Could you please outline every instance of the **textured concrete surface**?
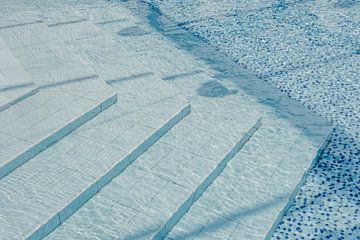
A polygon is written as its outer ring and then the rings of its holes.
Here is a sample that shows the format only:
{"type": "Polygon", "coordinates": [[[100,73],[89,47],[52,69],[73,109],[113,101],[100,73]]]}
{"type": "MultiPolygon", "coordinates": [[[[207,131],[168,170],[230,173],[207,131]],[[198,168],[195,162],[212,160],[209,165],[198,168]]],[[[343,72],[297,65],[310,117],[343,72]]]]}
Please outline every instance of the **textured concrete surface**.
{"type": "MultiPolygon", "coordinates": [[[[249,169],[248,174],[256,170],[263,172],[270,168],[268,178],[250,178],[245,187],[252,189],[254,184],[254,192],[248,191],[248,199],[256,195],[257,186],[264,186],[269,181],[273,182],[270,189],[263,194],[277,194],[275,199],[281,199],[283,204],[275,204],[270,207],[270,212],[262,212],[258,217],[271,216],[270,221],[258,221],[263,230],[259,234],[265,236],[271,229],[293,198],[293,192],[298,189],[298,184],[302,182],[304,173],[310,168],[315,157],[331,128],[325,121],[304,109],[297,103],[288,99],[262,83],[256,83],[254,77],[224,56],[216,53],[202,42],[143,5],[121,4],[106,4],[101,2],[97,4],[91,3],[80,7],[75,4],[65,13],[76,12],[81,14],[75,22],[80,25],[86,23],[83,19],[90,19],[93,23],[112,35],[113,39],[127,49],[135,49],[134,54],[140,56],[139,60],[150,69],[179,90],[192,104],[192,114],[175,127],[105,188],[49,236],[50,239],[77,238],[87,239],[92,237],[105,238],[145,238],[158,237],[157,230],[167,232],[166,224],[186,199],[204,179],[206,175],[211,173],[211,160],[218,162],[228,149],[226,142],[239,136],[235,131],[243,117],[255,110],[265,113],[266,129],[261,132],[262,146],[266,151],[259,154],[255,151],[256,146],[252,146],[252,154],[247,150],[248,157],[260,162],[264,156],[268,156],[257,169],[249,169]],[[276,186],[289,182],[282,195],[276,192],[276,186]],[[281,144],[277,149],[265,144],[275,138],[281,144]],[[207,142],[211,147],[202,152],[199,143],[207,142]],[[218,136],[209,141],[202,140],[208,134],[218,136]],[[196,131],[192,122],[205,124],[196,131]],[[221,134],[217,134],[218,129],[230,129],[221,134]],[[276,177],[283,171],[287,171],[283,178],[276,177]],[[294,162],[299,163],[290,169],[286,169],[294,162]],[[139,19],[136,14],[148,17],[139,19]],[[201,120],[204,110],[207,117],[201,120]],[[194,157],[193,152],[202,157],[194,157]],[[183,179],[180,185],[177,178],[183,179]],[[270,156],[279,156],[275,160],[270,156]],[[169,196],[180,196],[174,199],[169,196]],[[288,138],[292,140],[287,143],[288,138]]],[[[233,175],[226,179],[227,187],[235,185],[230,181],[239,181],[233,175]]],[[[221,198],[211,191],[209,193],[214,204],[221,198]]],[[[253,219],[247,218],[244,227],[250,224],[253,219]]],[[[238,170],[245,166],[239,159],[238,170]]],[[[257,233],[254,229],[249,235],[255,237],[257,233]]],[[[196,215],[202,219],[207,219],[206,215],[196,215]]],[[[233,232],[225,230],[224,237],[233,232]]],[[[254,197],[254,201],[268,200],[254,197]]],[[[236,201],[236,196],[228,200],[236,201]]],[[[215,238],[214,234],[207,237],[215,238]]],[[[223,173],[228,172],[226,167],[223,173]]]]}
{"type": "MultiPolygon", "coordinates": [[[[28,24],[13,23],[12,18],[21,19],[21,13],[13,12],[11,16],[2,15],[3,22],[0,28],[0,36],[6,43],[11,52],[29,75],[40,90],[37,94],[20,102],[16,105],[0,112],[2,123],[0,127],[1,139],[0,179],[4,176],[67,134],[111,105],[116,101],[116,93],[104,82],[99,77],[90,66],[68,48],[64,44],[56,35],[51,33],[46,25],[39,21],[28,24]]],[[[16,71],[16,74],[21,74],[21,71],[16,71]]]]}
{"type": "MultiPolygon", "coordinates": [[[[287,210],[318,153],[327,142],[331,126],[324,120],[263,82],[228,58],[145,4],[136,2],[80,1],[5,1],[0,11],[6,18],[6,24],[21,27],[44,34],[48,39],[42,42],[38,42],[38,35],[12,33],[7,35],[13,52],[30,74],[37,75],[44,62],[59,63],[48,56],[55,51],[59,59],[68,59],[70,67],[82,63],[97,76],[91,84],[103,84],[102,79],[115,90],[119,101],[108,109],[0,180],[0,233],[5,239],[42,238],[52,231],[48,239],[135,239],[164,238],[170,231],[169,238],[200,238],[211,239],[234,238],[241,235],[255,239],[270,236],[283,215],[287,210]],[[36,48],[26,48],[27,43],[36,44],[36,48]],[[191,103],[192,113],[185,117],[190,111],[188,99],[191,103]],[[260,116],[264,125],[260,127],[260,116]]],[[[60,85],[69,91],[82,89],[79,85],[70,86],[60,85]]],[[[66,67],[50,75],[56,77],[67,73],[66,67]]],[[[83,97],[91,95],[90,91],[81,93],[83,97]]],[[[51,92],[57,95],[62,91],[55,90],[51,92]]],[[[87,82],[89,77],[79,82],[87,82]]]]}
{"type": "Polygon", "coordinates": [[[7,108],[36,93],[38,89],[29,76],[24,70],[21,66],[8,48],[4,41],[0,37],[0,101],[0,112],[7,108]]]}
{"type": "MultiPolygon", "coordinates": [[[[58,84],[57,78],[41,78],[47,83],[39,81],[40,89],[48,89],[47,104],[69,104],[67,96],[71,96],[75,99],[70,108],[54,113],[62,119],[69,118],[74,114],[82,113],[87,107],[82,100],[95,98],[100,93],[103,83],[101,73],[108,73],[123,79],[124,81],[111,78],[108,81],[112,90],[121,97],[116,104],[99,116],[71,133],[60,141],[45,150],[1,180],[0,226],[1,236],[6,239],[41,238],[63,221],[114,177],[130,164],[133,160],[150,146],[170,128],[190,112],[190,104],[173,89],[153,74],[142,74],[147,69],[129,56],[126,62],[135,66],[129,71],[125,71],[128,67],[122,66],[119,61],[105,64],[113,70],[106,69],[90,77],[76,81],[75,85],[58,84]],[[87,84],[98,87],[92,91],[76,84],[87,84]],[[82,94],[83,98],[77,98],[76,93],[82,94]],[[137,81],[125,81],[134,77],[137,81]],[[72,93],[67,95],[66,89],[72,93]]],[[[19,59],[38,66],[28,67],[27,71],[33,74],[46,74],[40,71],[42,65],[51,64],[51,53],[63,54],[58,60],[70,58],[66,65],[69,69],[53,75],[59,77],[71,73],[71,64],[78,66],[83,71],[101,66],[101,62],[116,58],[126,52],[119,52],[120,47],[115,42],[104,52],[91,57],[92,61],[86,62],[86,58],[79,58],[78,54],[60,39],[39,43],[34,54],[32,49],[17,48],[13,50],[19,59]]],[[[39,20],[42,30],[47,31],[48,35],[55,36],[56,32],[39,20]]],[[[35,104],[32,101],[31,108],[44,107],[43,104],[35,104]]],[[[52,70],[58,69],[63,63],[59,60],[52,70]]],[[[35,116],[31,111],[28,116],[35,116]]],[[[20,145],[11,145],[3,145],[20,147],[20,145]]],[[[44,94],[41,90],[37,95],[44,94]]],[[[49,107],[53,111],[57,110],[49,107]]]]}

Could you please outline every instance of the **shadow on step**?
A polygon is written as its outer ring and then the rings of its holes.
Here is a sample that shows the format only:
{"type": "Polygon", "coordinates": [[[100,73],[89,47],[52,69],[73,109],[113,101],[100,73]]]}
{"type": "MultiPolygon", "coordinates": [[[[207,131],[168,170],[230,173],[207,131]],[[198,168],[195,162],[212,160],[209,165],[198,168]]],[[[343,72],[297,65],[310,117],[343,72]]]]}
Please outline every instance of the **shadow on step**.
{"type": "MultiPolygon", "coordinates": [[[[224,216],[213,219],[209,222],[207,222],[205,228],[204,226],[198,227],[180,235],[176,235],[176,240],[181,240],[192,239],[196,237],[200,232],[212,233],[219,229],[225,228],[232,221],[228,220],[237,221],[248,216],[255,215],[259,213],[263,212],[282,201],[280,196],[280,198],[274,198],[268,201],[258,205],[256,207],[238,211],[234,213],[227,216],[224,216]]],[[[159,228],[155,226],[151,228],[137,233],[130,236],[126,236],[125,239],[132,240],[148,239],[156,233],[159,228]]]]}

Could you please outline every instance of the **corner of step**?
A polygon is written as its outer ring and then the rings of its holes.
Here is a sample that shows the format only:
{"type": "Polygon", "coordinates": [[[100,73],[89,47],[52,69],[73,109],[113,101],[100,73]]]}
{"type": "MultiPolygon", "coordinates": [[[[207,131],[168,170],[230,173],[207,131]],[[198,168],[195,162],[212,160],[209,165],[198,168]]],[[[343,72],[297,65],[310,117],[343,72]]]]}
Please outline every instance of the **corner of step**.
{"type": "Polygon", "coordinates": [[[261,127],[262,123],[262,114],[258,113],[258,116],[254,120],[253,124],[250,128],[228,152],[218,164],[196,188],[184,202],[180,206],[167,220],[160,228],[159,230],[152,235],[151,239],[156,240],[164,239],[171,230],[181,219],[189,210],[191,207],[201,196],[207,189],[223,171],[231,160],[242,148],[257,130],[261,127]]]}
{"type": "MultiPolygon", "coordinates": [[[[42,239],[54,230],[86,202],[96,194],[115,177],[117,176],[133,162],[139,156],[151,146],[164,134],[182,119],[188,115],[191,111],[191,106],[188,101],[182,108],[173,115],[170,119],[157,129],[142,142],[136,146],[122,159],[117,162],[107,170],[107,172],[93,182],[84,190],[78,194],[55,215],[32,232],[27,237],[27,239],[42,239]]],[[[109,98],[109,103],[116,103],[116,93],[109,98]]],[[[109,104],[105,104],[105,106],[110,106],[109,104]]]]}

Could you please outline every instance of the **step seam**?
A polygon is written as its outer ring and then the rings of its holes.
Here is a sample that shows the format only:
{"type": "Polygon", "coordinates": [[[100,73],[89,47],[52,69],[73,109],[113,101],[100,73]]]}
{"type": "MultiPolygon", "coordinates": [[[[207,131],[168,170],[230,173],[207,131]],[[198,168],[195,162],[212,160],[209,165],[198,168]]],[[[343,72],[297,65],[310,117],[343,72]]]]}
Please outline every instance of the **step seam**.
{"type": "Polygon", "coordinates": [[[1,106],[0,107],[0,111],[3,111],[18,103],[19,103],[27,98],[32,96],[39,92],[39,88],[37,87],[36,87],[31,90],[32,91],[27,92],[24,94],[20,96],[15,99],[11,100],[5,104],[1,106]]]}
{"type": "Polygon", "coordinates": [[[182,218],[189,210],[193,204],[194,204],[221,173],[234,156],[238,153],[255,132],[261,127],[262,123],[262,117],[260,117],[254,125],[231,149],[219,163],[216,167],[198,186],[190,195],[172,215],[167,221],[151,238],[151,239],[155,240],[164,239],[171,230],[182,218]]]}
{"type": "Polygon", "coordinates": [[[38,142],[34,144],[27,150],[19,154],[10,161],[0,167],[0,180],[25,163],[50,146],[52,144],[58,141],[76,129],[90,120],[109,107],[117,102],[117,94],[115,93],[91,108],[86,112],[80,116],[69,121],[59,128],[38,142]]]}
{"type": "Polygon", "coordinates": [[[85,190],[72,199],[71,202],[64,207],[59,211],[44,224],[43,224],[27,236],[26,239],[42,239],[53,231],[65,221],[69,217],[75,213],[80,207],[94,196],[107,184],[124,170],[143,153],[155,143],[159,140],[158,139],[179,122],[191,112],[191,105],[188,101],[187,104],[184,106],[160,127],[154,130],[152,134],[147,137],[144,141],[140,143],[124,157],[116,163],[103,175],[96,180],[85,190]]]}

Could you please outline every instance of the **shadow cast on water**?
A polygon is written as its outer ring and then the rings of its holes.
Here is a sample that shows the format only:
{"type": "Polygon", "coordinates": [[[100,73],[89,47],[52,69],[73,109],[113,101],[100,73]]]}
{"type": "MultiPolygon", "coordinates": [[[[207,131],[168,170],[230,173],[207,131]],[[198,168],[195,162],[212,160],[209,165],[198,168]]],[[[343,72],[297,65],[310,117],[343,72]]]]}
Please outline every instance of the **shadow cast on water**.
{"type": "Polygon", "coordinates": [[[123,36],[135,37],[140,36],[148,35],[150,33],[138,26],[133,26],[135,27],[128,27],[123,29],[118,32],[118,35],[123,36]]]}
{"type": "MultiPolygon", "coordinates": [[[[50,83],[42,84],[37,87],[40,89],[47,89],[77,82],[85,81],[100,78],[100,76],[96,75],[88,75],[90,76],[85,76],[77,78],[69,79],[50,83]]],[[[143,72],[145,73],[134,74],[130,76],[127,76],[115,79],[107,80],[105,82],[110,85],[115,84],[119,82],[128,81],[141,78],[150,76],[154,74],[155,73],[149,72],[143,72]]],[[[26,84],[21,84],[8,86],[0,88],[0,93],[2,92],[15,90],[21,88],[32,86],[36,86],[35,85],[34,83],[24,83],[26,84]]],[[[103,81],[101,80],[99,79],[99,81],[103,81]]]]}
{"type": "Polygon", "coordinates": [[[24,88],[32,86],[34,86],[34,83],[28,82],[30,83],[26,83],[13,85],[2,87],[0,87],[0,92],[10,91],[15,90],[20,88],[24,88]]]}
{"type": "MultiPolygon", "coordinates": [[[[210,221],[206,222],[206,226],[201,224],[193,229],[182,233],[175,236],[175,238],[170,238],[176,240],[183,240],[192,239],[201,233],[213,233],[220,229],[225,228],[232,224],[233,225],[248,217],[252,217],[260,213],[265,211],[275,205],[283,202],[282,197],[286,196],[275,197],[265,202],[255,205],[257,206],[246,208],[248,209],[243,209],[233,213],[226,216],[221,216],[215,213],[211,213],[219,217],[214,218],[210,221]]],[[[152,226],[147,229],[131,235],[126,236],[125,239],[132,240],[150,239],[159,229],[159,227],[152,226]]],[[[206,212],[210,210],[205,209],[206,212]]]]}
{"type": "Polygon", "coordinates": [[[226,96],[235,94],[239,91],[237,90],[230,90],[223,85],[218,81],[214,81],[212,80],[202,84],[202,86],[197,90],[197,94],[201,96],[214,98],[221,97],[226,97],[226,96]]]}
{"type": "Polygon", "coordinates": [[[153,75],[155,75],[151,72],[145,72],[143,73],[136,74],[129,76],[127,76],[115,79],[107,80],[106,79],[106,83],[108,83],[110,85],[114,84],[119,82],[128,81],[141,78],[143,77],[147,77],[153,75]]]}
{"type": "MultiPolygon", "coordinates": [[[[77,78],[69,79],[61,81],[54,82],[43,84],[38,85],[38,88],[41,89],[48,89],[54,87],[60,86],[76,82],[90,80],[95,79],[100,77],[97,75],[88,75],[90,76],[85,76],[77,78]]],[[[0,92],[4,91],[10,91],[15,90],[21,88],[32,86],[37,86],[33,83],[24,83],[26,84],[21,84],[8,86],[1,88],[0,87],[0,92]]]]}
{"type": "Polygon", "coordinates": [[[202,70],[196,70],[192,71],[179,74],[176,74],[164,77],[162,79],[166,81],[174,81],[184,77],[189,77],[200,73],[204,73],[203,72],[202,70]]]}

